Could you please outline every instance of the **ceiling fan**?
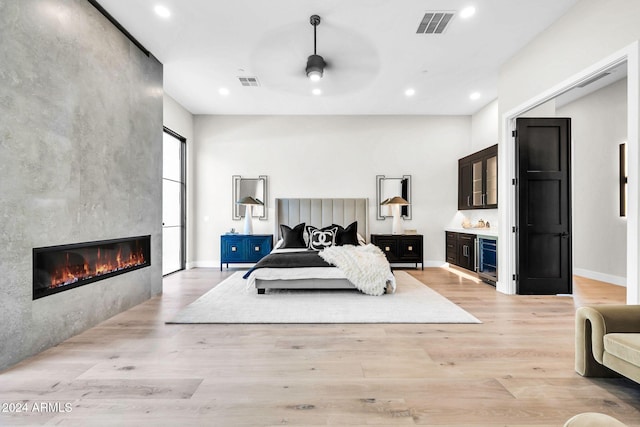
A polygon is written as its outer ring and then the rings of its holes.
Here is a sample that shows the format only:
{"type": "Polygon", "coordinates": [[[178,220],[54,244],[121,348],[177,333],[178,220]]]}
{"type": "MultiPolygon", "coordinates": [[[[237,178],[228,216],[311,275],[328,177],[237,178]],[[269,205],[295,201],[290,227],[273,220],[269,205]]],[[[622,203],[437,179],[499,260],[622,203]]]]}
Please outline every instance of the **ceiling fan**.
{"type": "Polygon", "coordinates": [[[327,65],[322,56],[318,55],[316,49],[317,45],[316,34],[317,26],[320,24],[321,20],[320,16],[316,15],[312,15],[310,18],[310,23],[314,29],[314,53],[308,57],[307,61],[306,70],[306,74],[309,79],[313,81],[319,81],[323,76],[324,69],[327,65]]]}

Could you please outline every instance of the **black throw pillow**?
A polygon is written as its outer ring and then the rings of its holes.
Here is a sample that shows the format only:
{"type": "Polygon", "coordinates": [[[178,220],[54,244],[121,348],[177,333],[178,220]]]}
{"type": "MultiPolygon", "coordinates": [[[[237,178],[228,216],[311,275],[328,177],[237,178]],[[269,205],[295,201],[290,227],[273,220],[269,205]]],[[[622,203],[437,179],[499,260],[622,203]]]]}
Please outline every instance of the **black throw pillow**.
{"type": "Polygon", "coordinates": [[[333,226],[338,228],[336,239],[336,246],[349,245],[353,245],[358,246],[359,244],[357,232],[357,220],[345,228],[339,225],[334,224],[333,226]]]}
{"type": "Polygon", "coordinates": [[[283,242],[279,249],[288,248],[306,248],[306,244],[304,239],[305,223],[297,224],[293,229],[283,224],[280,225],[280,229],[283,242]]]}

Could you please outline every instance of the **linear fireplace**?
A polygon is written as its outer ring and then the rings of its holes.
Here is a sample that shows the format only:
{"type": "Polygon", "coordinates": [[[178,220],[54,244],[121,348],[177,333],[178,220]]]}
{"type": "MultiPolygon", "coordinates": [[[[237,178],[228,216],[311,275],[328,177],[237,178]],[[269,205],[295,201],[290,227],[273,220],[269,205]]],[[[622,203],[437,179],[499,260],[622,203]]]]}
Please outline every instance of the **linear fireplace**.
{"type": "Polygon", "coordinates": [[[126,238],[38,248],[33,248],[33,300],[46,296],[145,267],[150,266],[150,235],[126,238]]]}

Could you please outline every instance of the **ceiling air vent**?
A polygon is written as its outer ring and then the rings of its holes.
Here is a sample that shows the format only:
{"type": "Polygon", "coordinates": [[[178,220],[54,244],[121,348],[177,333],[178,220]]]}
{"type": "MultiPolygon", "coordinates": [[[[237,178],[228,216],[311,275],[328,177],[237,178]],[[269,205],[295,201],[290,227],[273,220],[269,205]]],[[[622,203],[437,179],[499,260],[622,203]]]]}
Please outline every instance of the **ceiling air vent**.
{"type": "Polygon", "coordinates": [[[442,34],[446,29],[454,14],[453,12],[437,12],[426,12],[417,30],[417,34],[442,34]]]}
{"type": "Polygon", "coordinates": [[[238,77],[240,82],[242,86],[248,86],[255,87],[260,86],[257,77],[238,77]]]}

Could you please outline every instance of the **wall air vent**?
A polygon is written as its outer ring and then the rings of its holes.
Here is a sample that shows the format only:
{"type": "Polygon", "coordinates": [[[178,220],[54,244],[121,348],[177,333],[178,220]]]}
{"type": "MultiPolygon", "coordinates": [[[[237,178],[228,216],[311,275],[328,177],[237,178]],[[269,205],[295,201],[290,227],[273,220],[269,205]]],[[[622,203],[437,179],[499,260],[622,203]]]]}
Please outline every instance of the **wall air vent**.
{"type": "Polygon", "coordinates": [[[242,86],[255,87],[260,86],[259,82],[257,78],[258,77],[238,77],[239,80],[242,86]]]}
{"type": "Polygon", "coordinates": [[[610,72],[604,72],[602,73],[597,75],[577,85],[578,88],[582,88],[592,83],[611,74],[610,72]]]}
{"type": "Polygon", "coordinates": [[[442,34],[446,29],[454,14],[453,12],[439,12],[433,11],[431,12],[426,12],[417,30],[417,34],[442,34]]]}

